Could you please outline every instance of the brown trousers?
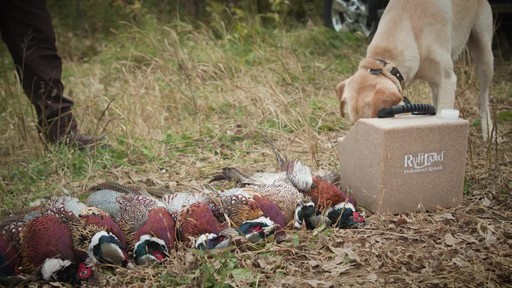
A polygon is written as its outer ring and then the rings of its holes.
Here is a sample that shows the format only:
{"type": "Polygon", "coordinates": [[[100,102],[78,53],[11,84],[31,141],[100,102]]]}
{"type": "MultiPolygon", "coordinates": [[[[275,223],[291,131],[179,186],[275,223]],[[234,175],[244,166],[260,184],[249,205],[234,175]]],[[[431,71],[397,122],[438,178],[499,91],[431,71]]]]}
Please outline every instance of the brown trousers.
{"type": "Polygon", "coordinates": [[[47,8],[46,0],[0,0],[0,32],[3,40],[6,44],[13,60],[25,93],[35,107],[38,119],[38,128],[47,142],[56,143],[71,132],[76,132],[77,124],[71,112],[73,101],[63,95],[64,88],[61,81],[62,67],[62,62],[56,47],[56,40],[51,21],[51,17],[47,8]]]}

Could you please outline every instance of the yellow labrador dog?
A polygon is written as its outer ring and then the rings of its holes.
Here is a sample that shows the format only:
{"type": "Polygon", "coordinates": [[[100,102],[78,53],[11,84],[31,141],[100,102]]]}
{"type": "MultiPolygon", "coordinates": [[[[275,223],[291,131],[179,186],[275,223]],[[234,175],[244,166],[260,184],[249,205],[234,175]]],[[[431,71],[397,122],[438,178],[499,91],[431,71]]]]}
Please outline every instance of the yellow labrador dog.
{"type": "Polygon", "coordinates": [[[341,116],[347,113],[352,123],[361,118],[376,117],[378,110],[399,104],[403,101],[402,88],[416,78],[429,82],[432,93],[433,103],[437,109],[453,108],[455,100],[456,79],[453,62],[467,45],[476,68],[479,84],[479,109],[482,126],[482,137],[487,139],[491,122],[488,97],[490,84],[493,76],[493,59],[492,48],[493,22],[491,9],[488,0],[391,0],[383,13],[378,29],[367,50],[366,58],[361,61],[355,74],[337,85],[336,90],[339,99],[341,116]]]}

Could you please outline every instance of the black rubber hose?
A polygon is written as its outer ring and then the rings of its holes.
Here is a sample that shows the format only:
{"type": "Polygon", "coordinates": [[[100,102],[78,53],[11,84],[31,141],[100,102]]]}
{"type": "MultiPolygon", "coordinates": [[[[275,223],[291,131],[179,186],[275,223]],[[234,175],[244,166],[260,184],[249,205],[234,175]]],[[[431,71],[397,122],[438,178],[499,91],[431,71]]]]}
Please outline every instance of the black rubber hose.
{"type": "Polygon", "coordinates": [[[388,118],[393,117],[397,114],[406,113],[411,113],[415,115],[436,115],[436,110],[434,106],[429,104],[407,104],[403,105],[396,105],[389,108],[384,108],[378,111],[377,118],[388,118]]]}

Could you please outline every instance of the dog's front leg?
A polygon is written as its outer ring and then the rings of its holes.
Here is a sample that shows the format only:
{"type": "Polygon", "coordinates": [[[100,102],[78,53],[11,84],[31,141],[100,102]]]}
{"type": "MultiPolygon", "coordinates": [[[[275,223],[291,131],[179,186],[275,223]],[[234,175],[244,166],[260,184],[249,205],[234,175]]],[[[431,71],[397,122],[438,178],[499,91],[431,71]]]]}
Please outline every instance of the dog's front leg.
{"type": "Polygon", "coordinates": [[[453,64],[451,60],[448,55],[448,58],[444,57],[444,62],[441,58],[436,61],[429,62],[430,66],[428,77],[428,82],[431,88],[433,104],[436,108],[438,112],[442,109],[453,109],[455,102],[455,93],[457,78],[453,70],[453,64]]]}
{"type": "Polygon", "coordinates": [[[417,78],[425,80],[429,83],[432,95],[432,101],[438,112],[442,109],[453,109],[455,102],[455,94],[457,78],[453,70],[453,63],[449,52],[442,49],[437,49],[430,52],[429,55],[434,55],[437,57],[431,57],[430,59],[424,60],[417,75],[417,78]]]}
{"type": "Polygon", "coordinates": [[[429,82],[429,84],[431,91],[432,103],[435,107],[439,107],[438,106],[439,101],[438,100],[440,89],[441,84],[437,82],[429,82]]]}
{"type": "Polygon", "coordinates": [[[442,109],[453,109],[455,102],[455,93],[457,81],[457,77],[453,70],[453,65],[446,65],[451,67],[450,68],[446,67],[443,68],[443,76],[440,87],[438,96],[438,100],[435,105],[438,111],[442,109]]]}

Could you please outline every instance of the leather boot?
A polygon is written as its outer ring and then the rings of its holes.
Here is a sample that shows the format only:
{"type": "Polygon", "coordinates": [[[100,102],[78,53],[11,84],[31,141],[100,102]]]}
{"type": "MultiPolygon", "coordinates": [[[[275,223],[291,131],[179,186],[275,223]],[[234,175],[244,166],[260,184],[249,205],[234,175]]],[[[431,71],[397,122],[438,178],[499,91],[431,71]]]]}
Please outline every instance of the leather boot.
{"type": "Polygon", "coordinates": [[[99,147],[101,144],[101,147],[106,147],[104,146],[106,145],[101,142],[105,139],[104,135],[100,135],[96,136],[84,134],[80,134],[73,132],[71,132],[59,142],[65,145],[72,147],[76,147],[80,149],[86,149],[90,148],[99,147]]]}
{"type": "Polygon", "coordinates": [[[38,128],[46,144],[55,145],[66,145],[72,147],[76,147],[80,149],[84,149],[97,146],[104,138],[104,135],[95,136],[91,135],[81,134],[78,131],[78,126],[76,120],[73,115],[71,109],[71,105],[66,104],[68,99],[70,104],[72,104],[70,99],[63,97],[64,101],[59,101],[59,103],[54,103],[48,101],[44,111],[41,109],[36,109],[39,115],[38,128]],[[45,119],[44,115],[59,115],[50,119],[45,119]]]}

